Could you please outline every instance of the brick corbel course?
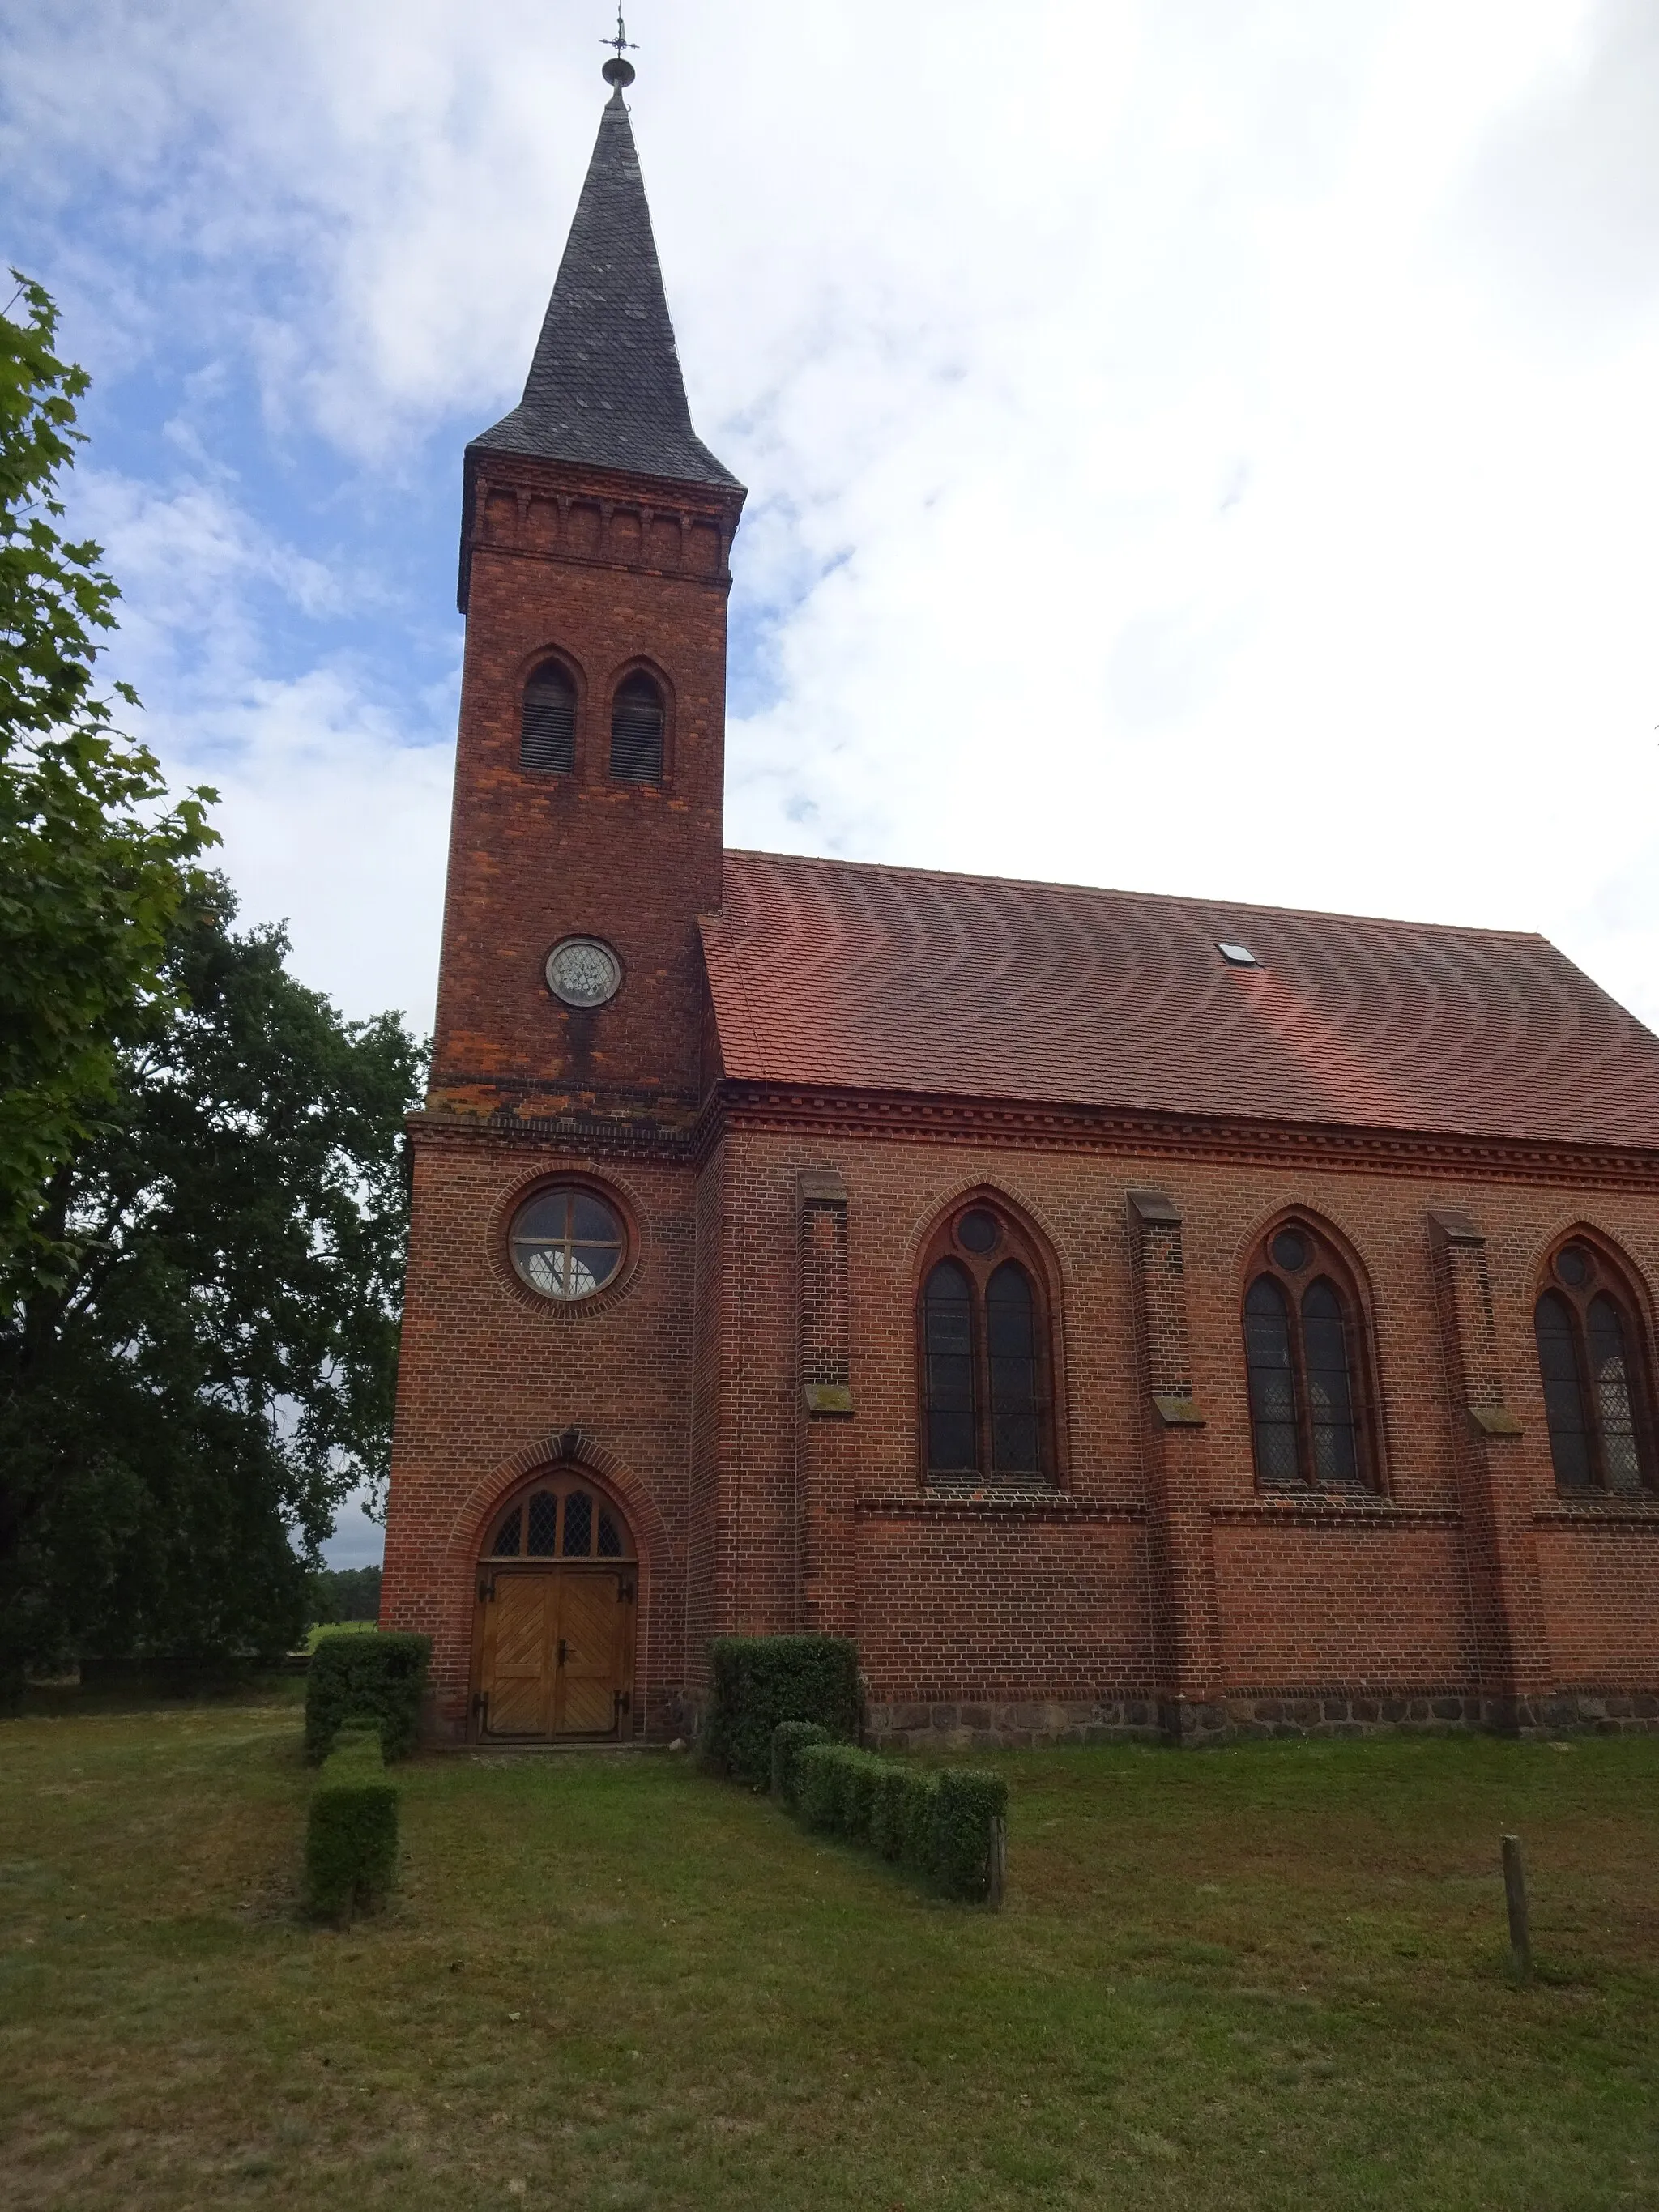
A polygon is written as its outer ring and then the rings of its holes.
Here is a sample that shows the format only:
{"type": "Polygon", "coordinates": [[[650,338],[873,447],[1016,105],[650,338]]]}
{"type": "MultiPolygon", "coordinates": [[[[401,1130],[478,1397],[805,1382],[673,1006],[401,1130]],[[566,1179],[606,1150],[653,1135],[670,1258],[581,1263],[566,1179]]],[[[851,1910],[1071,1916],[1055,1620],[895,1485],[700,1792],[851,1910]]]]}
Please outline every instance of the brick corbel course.
{"type": "Polygon", "coordinates": [[[1147,1482],[1147,1522],[1156,1691],[1163,1732],[1178,1742],[1200,1741],[1224,1727],[1218,1673],[1219,1634],[1203,1418],[1194,1397],[1188,1346],[1182,1214],[1172,1197],[1157,1190],[1131,1189],[1127,1202],[1147,1482]]]}

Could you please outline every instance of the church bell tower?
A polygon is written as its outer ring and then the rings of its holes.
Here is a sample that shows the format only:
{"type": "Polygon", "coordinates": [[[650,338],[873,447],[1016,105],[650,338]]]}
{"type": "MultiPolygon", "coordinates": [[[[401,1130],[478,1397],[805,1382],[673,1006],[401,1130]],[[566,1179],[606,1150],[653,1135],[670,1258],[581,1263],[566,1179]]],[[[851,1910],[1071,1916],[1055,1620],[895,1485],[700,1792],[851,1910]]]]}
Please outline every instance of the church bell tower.
{"type": "Polygon", "coordinates": [[[465,449],[459,604],[468,619],[430,1106],[446,1115],[520,1118],[687,1117],[696,1108],[701,985],[695,917],[720,905],[727,557],[745,492],[693,432],[624,93],[635,73],[620,52],[604,68],[612,88],[520,405],[465,449]]]}
{"type": "Polygon", "coordinates": [[[686,1665],[690,1407],[696,1400],[698,1164],[704,985],[697,918],[722,906],[722,786],[728,556],[745,492],[693,433],[624,94],[633,77],[619,27],[597,141],[520,404],[465,449],[459,598],[467,623],[434,1055],[425,1109],[410,1119],[410,1224],[388,1509],[381,1624],[432,1638],[428,1732],[447,1741],[612,1740],[674,1733],[686,1665]]]}

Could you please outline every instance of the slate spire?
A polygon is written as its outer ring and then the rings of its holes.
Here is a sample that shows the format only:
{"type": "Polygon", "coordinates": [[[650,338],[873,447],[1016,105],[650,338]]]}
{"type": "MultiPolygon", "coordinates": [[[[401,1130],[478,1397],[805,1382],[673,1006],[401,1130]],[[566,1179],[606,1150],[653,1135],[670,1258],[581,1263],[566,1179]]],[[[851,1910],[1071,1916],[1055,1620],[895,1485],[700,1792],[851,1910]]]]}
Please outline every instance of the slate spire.
{"type": "Polygon", "coordinates": [[[733,486],[737,481],[695,435],[691,422],[623,88],[634,72],[620,57],[604,67],[614,93],[602,112],[598,137],[520,404],[473,443],[481,449],[507,451],[701,483],[733,486]]]}

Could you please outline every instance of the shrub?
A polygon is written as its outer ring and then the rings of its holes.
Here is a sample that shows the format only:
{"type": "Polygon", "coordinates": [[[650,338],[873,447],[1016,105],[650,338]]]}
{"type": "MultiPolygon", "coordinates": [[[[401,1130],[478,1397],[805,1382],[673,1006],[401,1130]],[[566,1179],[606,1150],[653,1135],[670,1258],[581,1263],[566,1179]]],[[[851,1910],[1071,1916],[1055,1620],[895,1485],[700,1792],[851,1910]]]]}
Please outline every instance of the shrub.
{"type": "Polygon", "coordinates": [[[809,1744],[831,1741],[830,1732],[815,1721],[787,1721],[778,1724],[772,1735],[770,1779],[771,1792],[791,1811],[796,1810],[799,1783],[797,1764],[799,1753],[809,1744]]]}
{"type": "Polygon", "coordinates": [[[712,1694],[702,1735],[702,1755],[713,1769],[763,1787],[769,1778],[773,1730],[784,1721],[815,1721],[834,1738],[849,1741],[857,1736],[860,1711],[856,1646],[849,1640],[819,1635],[717,1638],[711,1645],[712,1694]]]}
{"type": "Polygon", "coordinates": [[[802,1747],[796,1758],[797,1806],[802,1821],[809,1830],[831,1833],[840,1829],[842,1760],[847,1747],[830,1740],[802,1747]]]}
{"type": "Polygon", "coordinates": [[[367,1720],[378,1727],[382,1753],[387,1762],[409,1755],[416,1745],[431,1640],[417,1633],[343,1633],[319,1636],[311,1656],[307,1678],[305,1747],[307,1759],[316,1764],[326,1758],[343,1723],[367,1720]]]}
{"type": "Polygon", "coordinates": [[[968,1769],[941,1770],[932,1808],[931,1853],[934,1881],[945,1896],[963,1899],[983,1899],[987,1890],[991,1820],[1006,1817],[1007,1785],[1002,1778],[988,1772],[968,1769]]]}
{"type": "Polygon", "coordinates": [[[339,1749],[327,1759],[310,1806],[306,1847],[305,1886],[307,1903],[312,1912],[344,1923],[356,1910],[373,1910],[388,1895],[395,1876],[398,1830],[397,1789],[384,1776],[380,1745],[374,1729],[343,1731],[339,1749]]]}
{"type": "Polygon", "coordinates": [[[933,1808],[938,1788],[937,1776],[927,1770],[884,1761],[875,1783],[869,1830],[872,1844],[883,1857],[920,1873],[930,1870],[932,1857],[933,1808]]]}
{"type": "Polygon", "coordinates": [[[868,1843],[872,1836],[872,1820],[874,1796],[881,1775],[887,1770],[888,1762],[874,1753],[851,1747],[840,1747],[840,1780],[838,1806],[840,1832],[850,1840],[868,1843]]]}

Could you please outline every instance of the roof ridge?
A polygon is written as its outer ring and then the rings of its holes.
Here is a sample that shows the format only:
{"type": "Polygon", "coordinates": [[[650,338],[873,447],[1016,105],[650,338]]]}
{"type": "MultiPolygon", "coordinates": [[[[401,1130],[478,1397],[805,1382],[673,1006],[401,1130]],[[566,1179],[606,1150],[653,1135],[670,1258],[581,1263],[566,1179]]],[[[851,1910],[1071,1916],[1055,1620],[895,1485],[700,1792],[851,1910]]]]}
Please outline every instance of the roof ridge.
{"type": "Polygon", "coordinates": [[[1432,921],[1415,921],[1395,917],[1183,894],[1139,890],[1042,878],[1028,878],[813,854],[798,854],[727,846],[724,857],[951,882],[994,884],[1011,888],[1066,892],[1148,903],[1337,921],[1385,929],[1553,945],[1542,932],[1432,921]]]}

